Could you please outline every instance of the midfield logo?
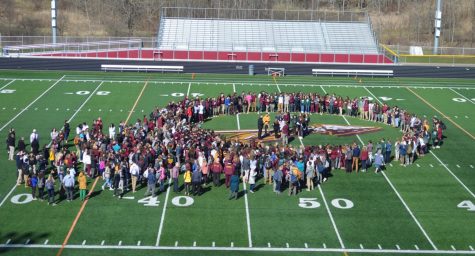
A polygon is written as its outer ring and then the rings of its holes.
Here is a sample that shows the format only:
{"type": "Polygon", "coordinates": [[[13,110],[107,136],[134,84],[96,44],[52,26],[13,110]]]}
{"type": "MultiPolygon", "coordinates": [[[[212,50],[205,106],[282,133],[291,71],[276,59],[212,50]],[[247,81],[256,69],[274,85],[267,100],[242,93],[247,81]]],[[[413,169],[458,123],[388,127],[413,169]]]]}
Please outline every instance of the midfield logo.
{"type": "MultiPolygon", "coordinates": [[[[382,129],[380,127],[362,126],[346,125],[320,124],[315,124],[309,127],[309,132],[310,134],[314,133],[319,134],[337,136],[349,136],[367,133],[376,132],[382,129]]],[[[259,140],[257,134],[257,130],[242,130],[238,131],[234,130],[235,131],[216,131],[216,133],[224,135],[230,140],[235,141],[237,140],[245,143],[256,142],[270,143],[275,142],[280,142],[280,137],[276,139],[272,131],[268,134],[259,140]]]]}

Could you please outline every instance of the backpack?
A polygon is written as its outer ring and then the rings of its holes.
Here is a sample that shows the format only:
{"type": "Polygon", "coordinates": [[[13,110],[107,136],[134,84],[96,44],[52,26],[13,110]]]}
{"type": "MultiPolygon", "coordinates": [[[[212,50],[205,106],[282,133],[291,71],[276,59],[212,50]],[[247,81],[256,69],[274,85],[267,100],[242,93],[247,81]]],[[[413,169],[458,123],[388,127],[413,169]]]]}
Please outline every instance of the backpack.
{"type": "Polygon", "coordinates": [[[440,126],[442,130],[446,130],[447,126],[446,128],[445,122],[444,124],[441,120],[440,122],[440,126]]]}
{"type": "Polygon", "coordinates": [[[272,164],[270,159],[267,159],[266,163],[265,164],[265,168],[267,169],[271,169],[272,168],[272,164]]]}

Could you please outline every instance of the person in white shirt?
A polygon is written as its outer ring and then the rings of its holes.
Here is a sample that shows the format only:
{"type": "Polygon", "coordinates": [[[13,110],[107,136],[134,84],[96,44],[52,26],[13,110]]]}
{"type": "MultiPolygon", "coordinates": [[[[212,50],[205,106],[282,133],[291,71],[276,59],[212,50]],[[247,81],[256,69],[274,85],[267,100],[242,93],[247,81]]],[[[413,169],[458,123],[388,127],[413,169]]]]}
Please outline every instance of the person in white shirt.
{"type": "Polygon", "coordinates": [[[55,138],[57,138],[59,134],[57,130],[55,129],[57,128],[53,128],[50,134],[51,140],[53,141],[57,139],[55,138]]]}
{"type": "Polygon", "coordinates": [[[114,139],[116,134],[116,129],[113,123],[111,123],[111,125],[109,127],[109,137],[110,139],[114,139]]]}
{"type": "Polygon", "coordinates": [[[36,140],[35,139],[39,141],[39,136],[36,130],[37,129],[33,129],[32,133],[30,135],[30,144],[34,141],[32,140],[36,140]]]}
{"type": "Polygon", "coordinates": [[[278,96],[278,112],[282,112],[283,111],[284,97],[282,94],[278,96]]]}
{"type": "Polygon", "coordinates": [[[130,172],[132,180],[132,188],[134,194],[136,191],[136,187],[138,178],[140,173],[140,169],[138,165],[137,165],[134,161],[130,167],[130,172]]]}
{"type": "Polygon", "coordinates": [[[204,120],[204,108],[203,103],[200,103],[198,106],[198,119],[201,124],[204,120]]]}
{"type": "Polygon", "coordinates": [[[289,106],[290,96],[289,94],[285,94],[284,97],[284,112],[289,112],[289,106]]]}

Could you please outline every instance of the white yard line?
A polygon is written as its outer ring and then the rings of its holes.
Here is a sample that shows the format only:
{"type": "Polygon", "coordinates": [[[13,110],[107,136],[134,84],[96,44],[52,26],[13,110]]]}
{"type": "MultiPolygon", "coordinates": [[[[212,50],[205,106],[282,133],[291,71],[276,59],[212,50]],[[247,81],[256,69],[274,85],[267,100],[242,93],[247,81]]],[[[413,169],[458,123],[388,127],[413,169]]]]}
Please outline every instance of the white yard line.
{"type": "Polygon", "coordinates": [[[460,184],[471,196],[475,198],[475,194],[457,177],[439,158],[432,152],[432,149],[430,152],[441,164],[460,184]]]}
{"type": "Polygon", "coordinates": [[[475,102],[470,99],[467,97],[463,95],[455,90],[451,88],[450,89],[450,90],[457,94],[469,102],[473,104],[475,104],[475,102]]]}
{"type": "MultiPolygon", "coordinates": [[[[240,124],[239,113],[236,114],[236,118],[237,126],[238,130],[240,130],[240,124]]],[[[235,83],[231,84],[233,85],[233,92],[236,93],[236,90],[235,83]]]]}
{"type": "Polygon", "coordinates": [[[37,101],[41,98],[54,87],[65,77],[63,76],[58,80],[51,86],[47,89],[40,95],[28,105],[24,108],[18,114],[8,121],[5,125],[0,128],[0,132],[1,131],[17,118],[25,111],[29,108],[37,101]]]}
{"type": "Polygon", "coordinates": [[[86,99],[75,112],[68,120],[68,123],[70,123],[83,107],[90,99],[93,95],[94,96],[97,91],[101,86],[103,83],[102,81],[96,88],[86,99]]]}
{"type": "Polygon", "coordinates": [[[321,84],[320,87],[325,94],[327,94],[327,93],[323,86],[321,84]]]}
{"type": "MultiPolygon", "coordinates": [[[[66,76],[63,76],[58,80],[51,86],[47,89],[40,95],[15,116],[2,127],[0,128],[0,132],[1,131],[17,118],[25,111],[30,107],[37,101],[42,97],[56,85],[66,76]]],[[[16,187],[16,184],[14,184],[10,191],[8,193],[3,199],[0,203],[0,208],[10,196],[12,194],[16,187]]],[[[15,81],[14,79],[12,82],[15,81]]]]}
{"type": "Polygon", "coordinates": [[[246,184],[247,183],[243,182],[244,193],[244,197],[246,214],[247,229],[248,237],[248,243],[249,247],[253,247],[252,240],[251,231],[250,216],[249,211],[249,207],[247,193],[248,192],[246,188],[246,184]]]}
{"type": "MultiPolygon", "coordinates": [[[[327,202],[326,198],[321,187],[321,183],[320,185],[319,183],[318,188],[321,195],[325,206],[328,214],[329,216],[335,232],[339,241],[341,248],[345,249],[345,246],[342,239],[338,229],[337,226],[327,202]]],[[[300,142],[303,147],[304,145],[304,144],[301,138],[299,137],[300,142]]]]}
{"type": "Polygon", "coordinates": [[[276,86],[279,93],[281,93],[281,90],[279,85],[275,79],[274,77],[274,82],[276,86]]]}
{"type": "Polygon", "coordinates": [[[187,96],[188,97],[190,93],[191,85],[193,83],[190,82],[188,86],[187,93],[186,97],[187,96]]]}
{"type": "Polygon", "coordinates": [[[237,125],[238,131],[242,130],[240,128],[240,124],[239,113],[237,113],[236,116],[237,125]]]}
{"type": "Polygon", "coordinates": [[[7,84],[0,88],[0,90],[2,90],[17,80],[15,79],[11,81],[7,83],[7,84]]]}
{"type": "MultiPolygon", "coordinates": [[[[431,245],[437,252],[437,248],[430,238],[427,233],[418,220],[412,212],[412,211],[408,206],[402,197],[392,183],[387,176],[383,170],[381,173],[402,203],[417,225],[423,234],[431,245]]],[[[358,139],[361,143],[362,145],[366,145],[365,144],[359,135],[356,135],[358,139]]],[[[351,125],[348,121],[345,116],[342,116],[348,125],[351,125]]],[[[366,87],[364,88],[375,97],[366,87]]]]}
{"type": "MultiPolygon", "coordinates": [[[[355,253],[388,254],[408,254],[447,255],[456,255],[460,254],[471,255],[475,255],[475,251],[467,250],[436,250],[438,251],[430,250],[417,250],[413,249],[409,250],[387,249],[369,249],[351,248],[353,249],[345,248],[296,248],[258,247],[203,247],[195,246],[197,247],[189,246],[146,246],[124,245],[120,246],[116,245],[65,245],[66,249],[99,249],[136,250],[155,250],[159,251],[162,250],[185,251],[233,251],[256,252],[312,252],[355,253]]],[[[51,244],[47,245],[39,244],[0,244],[0,248],[29,248],[48,249],[61,248],[61,245],[55,245],[51,244]]]]}
{"type": "Polygon", "coordinates": [[[168,186],[165,199],[164,206],[162,212],[162,214],[158,231],[157,235],[156,244],[155,246],[159,246],[160,242],[161,235],[162,233],[165,216],[167,204],[168,202],[169,195],[171,184],[171,179],[169,179],[168,186]]]}

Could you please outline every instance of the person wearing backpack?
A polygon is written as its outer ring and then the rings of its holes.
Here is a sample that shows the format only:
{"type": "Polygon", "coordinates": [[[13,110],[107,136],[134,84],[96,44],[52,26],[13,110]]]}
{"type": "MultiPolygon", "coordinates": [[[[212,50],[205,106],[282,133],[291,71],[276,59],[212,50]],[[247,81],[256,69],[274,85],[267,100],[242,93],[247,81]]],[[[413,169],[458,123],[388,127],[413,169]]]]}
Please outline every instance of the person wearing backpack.
{"type": "Polygon", "coordinates": [[[233,199],[233,197],[236,201],[238,199],[239,183],[239,175],[237,171],[231,176],[230,183],[230,195],[229,200],[233,199]]]}
{"type": "Polygon", "coordinates": [[[105,180],[105,181],[102,186],[102,190],[104,190],[106,185],[109,187],[109,190],[112,190],[111,177],[111,169],[109,165],[105,165],[105,168],[102,174],[103,176],[103,180],[105,180]]]}
{"type": "Polygon", "coordinates": [[[152,166],[150,163],[147,169],[144,173],[144,178],[148,179],[147,180],[147,189],[144,195],[145,196],[150,196],[155,197],[155,191],[156,187],[157,179],[154,168],[152,166]]]}
{"type": "Polygon", "coordinates": [[[288,195],[290,196],[292,195],[296,195],[298,190],[298,186],[299,182],[298,177],[298,168],[292,165],[291,168],[288,173],[289,189],[288,195]]]}
{"type": "Polygon", "coordinates": [[[38,187],[39,197],[40,201],[43,201],[44,197],[45,181],[45,173],[42,171],[41,170],[38,174],[38,187]]]}
{"type": "Polygon", "coordinates": [[[57,205],[54,203],[54,185],[55,181],[51,173],[50,175],[49,173],[48,178],[45,183],[45,188],[47,189],[48,197],[48,205],[53,205],[53,206],[57,205]]]}
{"type": "Polygon", "coordinates": [[[307,191],[310,191],[314,189],[314,185],[313,180],[315,176],[315,169],[314,162],[313,160],[309,158],[306,164],[306,179],[307,191]]]}
{"type": "Polygon", "coordinates": [[[37,200],[36,196],[36,192],[38,183],[38,179],[36,175],[37,174],[33,174],[31,178],[30,177],[30,181],[32,192],[32,196],[33,200],[37,200]]]}
{"type": "Polygon", "coordinates": [[[188,167],[185,171],[184,176],[185,192],[185,195],[189,196],[190,194],[191,188],[192,176],[191,172],[189,168],[188,167]]]}
{"type": "Polygon", "coordinates": [[[281,166],[279,166],[279,167],[275,173],[273,174],[272,178],[274,181],[274,192],[279,195],[280,193],[281,195],[281,186],[283,178],[283,170],[282,172],[283,167],[281,166]]]}
{"type": "Polygon", "coordinates": [[[200,196],[201,194],[201,190],[202,174],[200,170],[199,169],[195,169],[192,174],[192,180],[193,192],[193,196],[200,196]]]}
{"type": "Polygon", "coordinates": [[[266,183],[272,184],[274,171],[273,166],[273,162],[271,156],[266,155],[266,158],[264,166],[265,172],[264,184],[268,184],[266,183]]]}
{"type": "Polygon", "coordinates": [[[212,177],[214,186],[216,187],[220,186],[220,181],[222,169],[223,169],[220,163],[219,162],[219,158],[215,158],[215,159],[211,166],[212,177]]]}

